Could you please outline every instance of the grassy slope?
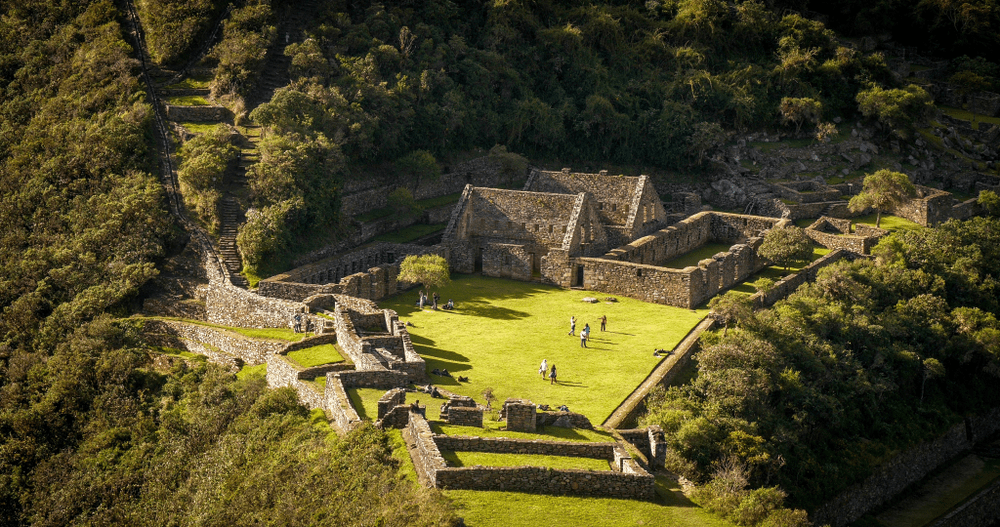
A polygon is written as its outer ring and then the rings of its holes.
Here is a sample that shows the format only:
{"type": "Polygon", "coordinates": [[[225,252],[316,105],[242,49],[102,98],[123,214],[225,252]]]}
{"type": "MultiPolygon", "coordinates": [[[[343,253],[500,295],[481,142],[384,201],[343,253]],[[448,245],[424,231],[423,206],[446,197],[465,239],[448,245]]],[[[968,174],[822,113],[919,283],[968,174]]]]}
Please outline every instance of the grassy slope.
{"type": "Polygon", "coordinates": [[[395,311],[416,326],[409,329],[415,348],[427,361],[427,369],[446,368],[456,376],[469,376],[469,382],[460,384],[453,378],[431,375],[432,382],[449,390],[481,400],[484,388],[492,387],[499,402],[509,397],[529,398],[536,403],[557,407],[563,404],[599,423],[634,389],[658,363],[651,353],[658,348],[671,349],[707,314],[704,310],[695,311],[647,303],[623,297],[616,303],[582,303],[581,298],[590,296],[603,299],[608,294],[569,290],[539,284],[473,276],[458,276],[449,286],[440,291],[442,303],[454,298],[458,309],[451,311],[418,310],[414,304],[417,292],[410,291],[380,304],[395,311]],[[589,349],[581,349],[579,337],[567,336],[570,315],[577,316],[577,333],[589,322],[593,331],[589,349]],[[552,385],[539,377],[537,371],[542,358],[558,367],[560,384],[552,385]],[[608,332],[600,333],[598,317],[608,315],[608,332]]]}
{"type": "Polygon", "coordinates": [[[287,357],[303,368],[343,362],[344,358],[335,344],[324,344],[294,351],[288,353],[287,357]]]}
{"type": "Polygon", "coordinates": [[[523,454],[500,454],[480,452],[456,451],[442,451],[442,455],[449,466],[456,467],[486,466],[497,467],[518,467],[523,466],[544,467],[554,469],[573,469],[597,471],[611,471],[608,460],[577,457],[523,454]]]}

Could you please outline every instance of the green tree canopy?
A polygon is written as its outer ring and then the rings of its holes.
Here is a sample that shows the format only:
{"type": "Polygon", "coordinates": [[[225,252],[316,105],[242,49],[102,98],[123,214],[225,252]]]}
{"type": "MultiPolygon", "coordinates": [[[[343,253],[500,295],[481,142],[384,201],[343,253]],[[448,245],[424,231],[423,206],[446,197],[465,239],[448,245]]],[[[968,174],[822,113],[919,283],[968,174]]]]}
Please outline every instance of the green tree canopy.
{"type": "Polygon", "coordinates": [[[406,257],[400,266],[399,280],[422,284],[429,288],[442,288],[450,282],[450,278],[448,262],[441,256],[434,254],[412,255],[406,257]]]}
{"type": "Polygon", "coordinates": [[[869,208],[875,209],[877,214],[876,227],[880,226],[881,214],[904,202],[908,199],[916,195],[916,188],[910,181],[907,175],[886,169],[882,169],[872,174],[866,175],[863,184],[863,190],[857,195],[851,198],[848,205],[851,212],[859,212],[869,208]]]}
{"type": "Polygon", "coordinates": [[[809,258],[812,253],[811,241],[805,234],[803,229],[793,226],[781,228],[772,228],[765,233],[763,241],[757,250],[758,255],[777,264],[782,265],[787,272],[790,263],[797,261],[803,261],[809,258]]]}
{"type": "Polygon", "coordinates": [[[893,134],[905,139],[911,136],[917,123],[924,119],[929,111],[933,108],[933,103],[929,94],[921,87],[912,84],[903,89],[884,89],[878,86],[858,92],[856,100],[863,115],[872,119],[885,126],[893,134]]]}

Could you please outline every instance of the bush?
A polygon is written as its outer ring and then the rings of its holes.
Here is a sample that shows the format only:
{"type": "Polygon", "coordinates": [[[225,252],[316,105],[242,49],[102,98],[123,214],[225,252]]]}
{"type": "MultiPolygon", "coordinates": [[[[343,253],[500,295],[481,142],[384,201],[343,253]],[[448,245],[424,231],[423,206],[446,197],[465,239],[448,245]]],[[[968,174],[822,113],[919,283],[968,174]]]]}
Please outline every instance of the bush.
{"type": "Polygon", "coordinates": [[[147,47],[152,60],[159,64],[168,64],[180,60],[196,45],[200,38],[206,36],[214,17],[220,13],[226,2],[219,0],[139,0],[136,5],[145,30],[147,47]]]}
{"type": "Polygon", "coordinates": [[[194,211],[197,218],[206,224],[210,231],[217,232],[219,228],[218,203],[221,198],[225,172],[231,161],[235,160],[240,151],[229,142],[231,131],[227,125],[220,124],[207,133],[196,136],[185,143],[180,150],[181,163],[178,172],[180,188],[185,204],[194,211]]]}
{"type": "Polygon", "coordinates": [[[397,168],[404,174],[416,178],[418,182],[422,180],[430,181],[434,181],[438,180],[441,174],[441,170],[434,156],[429,152],[425,150],[416,150],[397,160],[395,164],[397,168]]]}

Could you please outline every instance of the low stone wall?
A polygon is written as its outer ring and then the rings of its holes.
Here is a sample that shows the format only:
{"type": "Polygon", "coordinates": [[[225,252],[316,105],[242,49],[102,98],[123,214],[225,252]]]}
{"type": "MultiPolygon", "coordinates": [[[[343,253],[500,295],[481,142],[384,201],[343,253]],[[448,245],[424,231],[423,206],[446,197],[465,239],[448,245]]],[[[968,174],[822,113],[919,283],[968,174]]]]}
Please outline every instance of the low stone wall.
{"type": "Polygon", "coordinates": [[[267,298],[231,285],[214,281],[210,283],[206,300],[206,312],[209,322],[229,326],[247,328],[283,328],[290,327],[293,315],[307,311],[302,303],[271,298],[267,298]]]}
{"type": "Polygon", "coordinates": [[[326,388],[324,396],[324,406],[335,428],[342,433],[347,433],[362,423],[356,410],[353,406],[342,382],[342,377],[346,373],[328,373],[327,377],[326,388]]]}
{"type": "Polygon", "coordinates": [[[892,209],[892,214],[905,218],[923,226],[936,226],[950,219],[954,200],[950,192],[917,185],[918,198],[908,200],[892,209]]]}
{"type": "Polygon", "coordinates": [[[437,487],[436,477],[439,471],[445,469],[447,465],[434,440],[434,434],[425,418],[418,413],[410,412],[407,428],[405,430],[409,442],[414,446],[411,457],[416,471],[420,480],[432,487],[437,487]]]}
{"type": "Polygon", "coordinates": [[[833,527],[842,527],[858,519],[868,512],[886,503],[910,485],[920,480],[932,471],[959,454],[970,449],[972,445],[966,437],[965,422],[954,425],[938,439],[924,443],[902,453],[876,469],[874,474],[858,485],[847,490],[819,508],[809,516],[814,525],[829,525],[833,527]]]}
{"type": "Polygon", "coordinates": [[[289,359],[282,355],[272,355],[268,357],[266,378],[269,388],[292,387],[297,392],[300,403],[311,409],[326,409],[326,399],[323,390],[316,384],[310,380],[303,380],[299,378],[300,369],[293,365],[289,359]]]}
{"type": "Polygon", "coordinates": [[[601,443],[591,443],[564,441],[550,441],[530,440],[496,437],[476,437],[436,435],[433,438],[439,450],[494,453],[499,454],[521,454],[577,457],[612,460],[616,443],[611,442],[601,443]]]}
{"type": "Polygon", "coordinates": [[[648,500],[655,498],[655,479],[652,475],[607,471],[593,471],[564,469],[560,470],[542,467],[477,467],[449,467],[438,470],[435,475],[435,483],[438,488],[517,492],[562,495],[576,495],[648,500]]]}
{"type": "Polygon", "coordinates": [[[477,408],[461,407],[455,407],[448,410],[448,423],[452,425],[463,426],[471,426],[483,428],[483,411],[477,408]]]}
{"type": "Polygon", "coordinates": [[[989,527],[995,525],[1000,515],[1000,480],[996,480],[986,488],[980,491],[961,505],[930,525],[930,527],[989,527]]]}
{"type": "Polygon", "coordinates": [[[772,189],[781,197],[795,202],[801,204],[806,204],[830,201],[839,199],[841,194],[839,190],[830,187],[811,180],[809,181],[789,182],[772,184],[772,189]]]}
{"type": "Polygon", "coordinates": [[[850,234],[851,222],[847,220],[828,218],[823,216],[804,230],[805,234],[815,242],[831,250],[843,249],[860,254],[869,254],[872,247],[874,247],[883,236],[887,235],[888,231],[868,227],[864,225],[858,225],[855,234],[850,234]],[[838,232],[827,232],[832,230],[838,232]]]}
{"type": "Polygon", "coordinates": [[[167,119],[173,121],[181,121],[210,122],[226,121],[231,119],[232,114],[225,106],[209,105],[185,106],[164,104],[167,119]]]}
{"type": "Polygon", "coordinates": [[[346,388],[375,388],[388,390],[394,388],[401,387],[405,387],[409,384],[409,380],[406,374],[394,371],[385,370],[377,371],[355,371],[343,372],[330,375],[338,375],[342,384],[346,388]]]}
{"type": "Polygon", "coordinates": [[[769,307],[778,301],[788,296],[804,283],[814,281],[820,269],[844,259],[852,259],[856,257],[852,252],[842,249],[836,249],[802,269],[797,273],[787,276],[780,280],[767,292],[756,292],[750,299],[755,310],[769,307]]]}
{"type": "Polygon", "coordinates": [[[214,362],[225,362],[234,357],[249,365],[259,365],[267,362],[267,357],[279,352],[288,344],[284,341],[248,338],[231,331],[201,325],[175,321],[147,319],[144,323],[144,333],[149,334],[164,333],[177,337],[189,352],[207,355],[214,362]],[[223,355],[215,358],[216,352],[211,348],[217,348],[223,355]]]}
{"type": "Polygon", "coordinates": [[[571,412],[549,411],[539,411],[536,415],[536,426],[540,427],[553,426],[563,426],[572,428],[589,429],[593,429],[592,424],[587,417],[581,414],[571,412]]]}
{"type": "Polygon", "coordinates": [[[394,389],[387,391],[379,400],[377,404],[377,415],[378,419],[382,419],[391,410],[397,406],[405,404],[406,394],[405,388],[395,388],[394,389]]]}
{"type": "Polygon", "coordinates": [[[641,429],[628,429],[616,431],[624,440],[633,446],[643,454],[647,459],[650,467],[663,467],[665,463],[667,447],[663,431],[659,426],[654,425],[641,429]]]}

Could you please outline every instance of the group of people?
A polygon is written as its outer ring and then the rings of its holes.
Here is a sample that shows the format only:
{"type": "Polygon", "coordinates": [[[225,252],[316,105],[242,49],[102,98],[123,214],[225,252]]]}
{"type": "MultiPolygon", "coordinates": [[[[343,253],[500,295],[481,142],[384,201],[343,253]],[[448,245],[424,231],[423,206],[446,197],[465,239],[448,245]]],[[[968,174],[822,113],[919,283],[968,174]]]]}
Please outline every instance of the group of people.
{"type": "MultiPolygon", "coordinates": [[[[429,298],[425,290],[419,290],[419,297],[416,305],[422,310],[424,306],[430,304],[434,310],[437,310],[440,297],[436,291],[429,298]]],[[[453,300],[449,299],[446,305],[442,306],[442,309],[449,310],[453,310],[455,306],[453,300]]]]}
{"type": "Polygon", "coordinates": [[[556,366],[554,363],[549,370],[547,359],[543,359],[543,360],[539,368],[539,373],[542,379],[545,379],[547,374],[551,384],[557,384],[557,375],[556,366]]]}
{"type": "MultiPolygon", "coordinates": [[[[586,323],[583,329],[580,333],[581,347],[587,348],[587,342],[590,338],[591,329],[590,328],[589,323],[586,323]]],[[[575,316],[571,316],[570,323],[570,330],[568,335],[572,336],[575,335],[576,327],[576,321],[575,316]]],[[[599,319],[602,332],[606,330],[607,318],[605,314],[599,319]]]]}
{"type": "Polygon", "coordinates": [[[311,325],[309,317],[301,313],[297,313],[293,316],[292,323],[292,328],[294,333],[310,332],[311,328],[311,325]]]}

